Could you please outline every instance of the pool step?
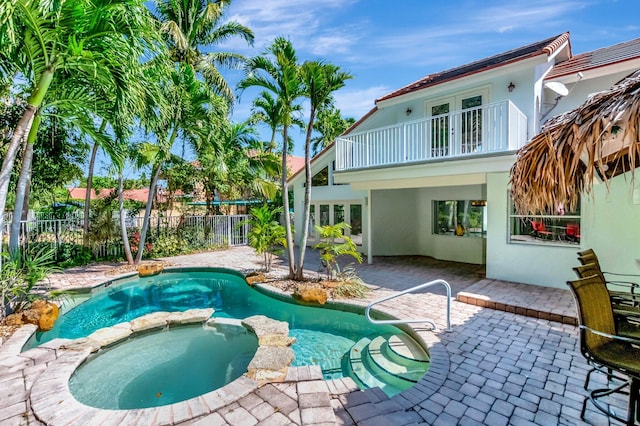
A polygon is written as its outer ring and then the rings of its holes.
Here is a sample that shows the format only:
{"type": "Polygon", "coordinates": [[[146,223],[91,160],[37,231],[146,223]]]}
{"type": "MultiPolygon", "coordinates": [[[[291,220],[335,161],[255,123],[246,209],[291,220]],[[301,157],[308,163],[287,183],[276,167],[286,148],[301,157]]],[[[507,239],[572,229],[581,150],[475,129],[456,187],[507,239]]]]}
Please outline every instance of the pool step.
{"type": "Polygon", "coordinates": [[[415,383],[421,379],[424,375],[429,366],[429,363],[411,358],[400,356],[390,348],[388,340],[383,336],[378,336],[370,342],[368,351],[372,359],[376,366],[385,372],[390,373],[401,378],[415,383]]]}
{"type": "Polygon", "coordinates": [[[404,334],[394,334],[385,339],[386,341],[382,348],[385,352],[387,356],[395,362],[411,368],[424,368],[428,369],[430,360],[429,355],[423,348],[422,346],[409,336],[404,334]]]}
{"type": "Polygon", "coordinates": [[[399,349],[400,342],[405,342],[397,335],[377,336],[372,340],[368,338],[364,338],[358,341],[345,356],[343,360],[345,370],[360,387],[368,388],[377,387],[381,388],[387,395],[392,396],[410,387],[424,375],[429,366],[428,356],[423,349],[421,353],[412,346],[418,359],[407,356],[408,350],[399,349]],[[390,342],[392,338],[396,349],[391,349],[390,342]],[[404,355],[398,355],[395,350],[399,351],[404,355]]]}

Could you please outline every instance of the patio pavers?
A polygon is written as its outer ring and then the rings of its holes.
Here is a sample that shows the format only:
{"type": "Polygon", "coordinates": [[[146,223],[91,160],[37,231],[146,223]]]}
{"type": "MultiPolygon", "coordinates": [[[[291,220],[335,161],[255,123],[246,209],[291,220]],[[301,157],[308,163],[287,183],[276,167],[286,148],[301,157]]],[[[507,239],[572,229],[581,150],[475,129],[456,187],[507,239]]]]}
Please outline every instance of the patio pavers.
{"type": "MultiPolygon", "coordinates": [[[[359,275],[375,289],[370,300],[436,278],[443,278],[450,282],[455,294],[464,291],[468,297],[515,307],[513,311],[488,309],[481,303],[452,302],[452,332],[444,331],[446,302],[441,290],[407,295],[380,305],[382,310],[398,317],[432,317],[441,330],[434,332],[419,324],[411,326],[415,333],[430,346],[434,364],[428,374],[412,388],[390,398],[377,389],[358,391],[350,379],[324,382],[304,368],[292,370],[288,382],[264,386],[236,403],[201,417],[188,419],[178,424],[231,424],[335,424],[382,425],[519,424],[524,425],[575,424],[607,424],[607,419],[589,405],[585,423],[578,419],[584,393],[582,385],[588,367],[580,353],[577,330],[573,324],[533,316],[533,309],[566,317],[573,315],[568,291],[525,286],[484,279],[481,270],[472,265],[443,263],[426,258],[375,258],[373,265],[358,265],[359,275]],[[515,312],[517,307],[525,309],[523,316],[515,312]],[[316,384],[300,384],[310,380],[316,384]]],[[[32,385],[52,361],[50,352],[38,357],[18,355],[19,348],[10,341],[0,345],[0,383],[3,389],[12,389],[8,398],[0,398],[0,424],[40,424],[31,411],[29,397],[32,385]]],[[[174,266],[221,266],[244,270],[259,269],[258,259],[249,248],[239,247],[224,251],[172,258],[174,266]]],[[[93,285],[103,280],[117,278],[104,274],[110,267],[92,266],[57,278],[56,284],[65,287],[93,285]]],[[[625,398],[616,397],[611,401],[618,411],[624,411],[625,398]]],[[[604,384],[604,378],[594,374],[591,387],[604,384]]],[[[320,264],[309,259],[307,266],[312,271],[320,264]]],[[[115,417],[102,419],[113,423],[115,417]]]]}

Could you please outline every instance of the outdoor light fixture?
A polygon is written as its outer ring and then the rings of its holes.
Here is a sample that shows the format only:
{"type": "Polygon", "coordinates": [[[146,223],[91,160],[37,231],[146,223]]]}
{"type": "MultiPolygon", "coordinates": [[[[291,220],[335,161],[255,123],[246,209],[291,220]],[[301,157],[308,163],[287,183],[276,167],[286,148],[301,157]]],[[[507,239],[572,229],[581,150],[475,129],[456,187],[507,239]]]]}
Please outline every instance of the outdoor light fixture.
{"type": "Polygon", "coordinates": [[[406,116],[407,116],[411,115],[412,111],[413,110],[409,107],[408,107],[405,112],[406,116]]]}
{"type": "Polygon", "coordinates": [[[516,87],[514,83],[512,82],[510,82],[508,86],[508,88],[507,86],[509,92],[513,92],[513,91],[515,88],[516,87]]]}

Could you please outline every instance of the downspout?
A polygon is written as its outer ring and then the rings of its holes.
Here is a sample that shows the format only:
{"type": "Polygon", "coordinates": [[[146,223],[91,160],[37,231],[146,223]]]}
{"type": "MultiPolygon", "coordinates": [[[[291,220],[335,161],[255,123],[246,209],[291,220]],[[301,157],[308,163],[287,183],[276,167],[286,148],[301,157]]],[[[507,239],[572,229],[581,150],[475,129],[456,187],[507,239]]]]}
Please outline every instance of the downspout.
{"type": "Polygon", "coordinates": [[[371,204],[372,206],[371,190],[367,190],[367,196],[365,200],[367,215],[367,264],[373,264],[372,243],[373,239],[372,238],[372,209],[371,204]]]}

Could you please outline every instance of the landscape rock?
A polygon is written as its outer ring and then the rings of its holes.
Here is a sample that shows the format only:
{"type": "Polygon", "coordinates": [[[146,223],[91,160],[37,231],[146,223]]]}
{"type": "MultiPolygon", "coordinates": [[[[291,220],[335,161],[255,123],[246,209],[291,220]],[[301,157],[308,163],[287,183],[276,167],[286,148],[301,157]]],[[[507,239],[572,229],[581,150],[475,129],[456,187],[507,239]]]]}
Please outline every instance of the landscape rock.
{"type": "Polygon", "coordinates": [[[192,323],[203,322],[207,320],[212,316],[215,311],[213,308],[203,308],[201,309],[192,309],[182,312],[174,312],[169,314],[167,318],[167,324],[187,324],[192,323]]]}
{"type": "Polygon", "coordinates": [[[314,304],[325,304],[327,300],[327,290],[320,288],[310,288],[306,289],[298,289],[293,293],[293,297],[300,302],[314,304]]]}
{"type": "Polygon", "coordinates": [[[248,274],[245,279],[249,285],[253,285],[257,283],[262,283],[266,282],[266,278],[263,272],[255,272],[254,273],[248,274]]]}
{"type": "Polygon", "coordinates": [[[260,346],[252,360],[248,366],[246,376],[257,381],[261,385],[272,382],[281,382],[285,380],[287,374],[288,368],[294,359],[294,351],[289,347],[282,347],[260,346]]]}
{"type": "Polygon", "coordinates": [[[138,274],[142,277],[146,276],[150,276],[158,274],[163,271],[164,265],[160,263],[145,263],[147,264],[142,264],[138,266],[138,274]]]}
{"type": "Polygon", "coordinates": [[[96,342],[102,347],[107,346],[114,343],[125,339],[129,337],[132,333],[131,328],[118,327],[115,326],[99,329],[87,337],[88,340],[96,342]]]}
{"type": "Polygon", "coordinates": [[[259,341],[262,336],[271,335],[277,335],[288,336],[289,332],[289,326],[287,322],[274,320],[263,315],[257,315],[248,317],[242,320],[242,325],[252,332],[258,337],[259,341]]]}
{"type": "Polygon", "coordinates": [[[155,328],[161,328],[167,325],[168,319],[172,314],[168,312],[154,312],[134,319],[130,321],[131,331],[136,332],[143,331],[155,328]]]}

